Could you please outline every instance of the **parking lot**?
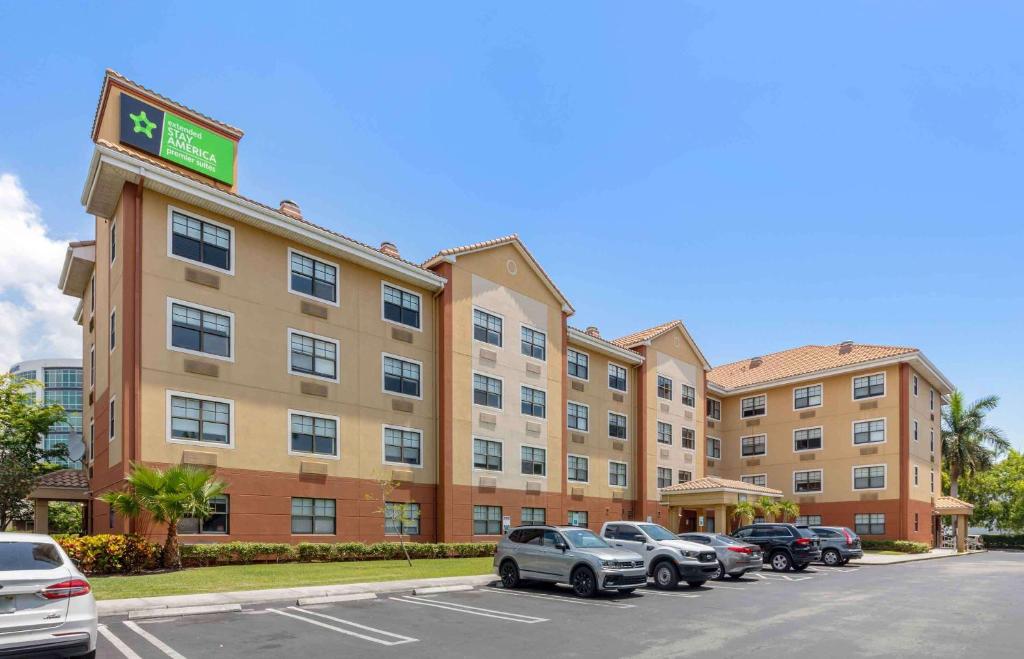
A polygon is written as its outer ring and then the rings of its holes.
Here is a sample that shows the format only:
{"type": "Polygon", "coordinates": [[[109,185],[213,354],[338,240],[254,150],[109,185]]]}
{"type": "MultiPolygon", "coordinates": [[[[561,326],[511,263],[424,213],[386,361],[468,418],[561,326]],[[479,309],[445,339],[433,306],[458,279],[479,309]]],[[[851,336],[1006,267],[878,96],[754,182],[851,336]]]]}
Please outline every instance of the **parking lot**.
{"type": "Polygon", "coordinates": [[[836,656],[1018,656],[1022,640],[1020,611],[1024,609],[1024,554],[993,552],[963,557],[882,567],[811,567],[804,573],[764,573],[670,592],[645,588],[630,596],[607,595],[581,601],[560,587],[535,586],[509,591],[497,586],[426,596],[396,593],[370,600],[301,607],[292,602],[250,608],[234,613],[132,622],[122,618],[102,618],[98,657],[295,657],[348,656],[370,657],[533,656],[643,657],[728,656],[756,653],[759,659],[806,652],[836,656]]]}

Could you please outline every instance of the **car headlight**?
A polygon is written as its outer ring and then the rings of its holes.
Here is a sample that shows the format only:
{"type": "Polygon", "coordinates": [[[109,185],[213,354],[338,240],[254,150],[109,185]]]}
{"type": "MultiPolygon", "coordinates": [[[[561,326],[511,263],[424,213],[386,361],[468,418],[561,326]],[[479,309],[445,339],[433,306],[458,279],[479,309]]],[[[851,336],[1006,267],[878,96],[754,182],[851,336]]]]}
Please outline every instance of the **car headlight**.
{"type": "Polygon", "coordinates": [[[682,550],[681,553],[683,557],[688,558],[696,559],[700,556],[698,551],[682,550]]]}
{"type": "Polygon", "coordinates": [[[614,563],[614,561],[610,560],[602,560],[600,564],[604,567],[612,567],[614,563]]]}

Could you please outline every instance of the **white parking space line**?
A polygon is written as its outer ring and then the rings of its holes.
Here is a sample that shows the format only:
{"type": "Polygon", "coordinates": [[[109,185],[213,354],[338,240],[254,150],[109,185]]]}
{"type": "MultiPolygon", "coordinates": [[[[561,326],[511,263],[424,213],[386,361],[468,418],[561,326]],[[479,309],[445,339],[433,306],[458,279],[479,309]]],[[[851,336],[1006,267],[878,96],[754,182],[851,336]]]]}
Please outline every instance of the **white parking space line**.
{"type": "MultiPolygon", "coordinates": [[[[267,609],[267,610],[279,615],[299,620],[312,625],[332,630],[339,633],[382,645],[391,646],[416,641],[416,639],[396,641],[378,638],[333,625],[309,618],[304,615],[298,615],[275,609],[267,609]]],[[[342,621],[348,624],[354,624],[347,621],[342,621]]],[[[302,611],[305,613],[312,613],[307,611],[302,611]]],[[[382,632],[390,635],[390,633],[382,632]]]]}
{"type": "Polygon", "coordinates": [[[414,596],[388,598],[393,601],[437,608],[463,614],[474,615],[522,623],[531,624],[548,621],[548,619],[537,617],[459,604],[446,601],[430,600],[414,596]]]}
{"type": "Polygon", "coordinates": [[[146,640],[165,654],[173,659],[185,659],[184,655],[177,652],[158,638],[142,628],[137,624],[131,621],[125,620],[123,624],[146,640]]]}
{"type": "Polygon", "coordinates": [[[133,650],[104,625],[100,624],[97,628],[98,633],[104,637],[112,646],[128,659],[142,659],[133,650]]]}
{"type": "Polygon", "coordinates": [[[649,589],[643,590],[643,596],[651,595],[656,596],[683,598],[699,598],[700,594],[671,593],[649,589]]]}
{"type": "Polygon", "coordinates": [[[577,605],[616,608],[635,608],[635,605],[631,604],[622,603],[615,601],[590,601],[566,596],[529,593],[509,590],[498,588],[485,587],[478,590],[483,592],[508,595],[564,602],[577,605]]]}
{"type": "Polygon", "coordinates": [[[744,590],[747,589],[743,587],[715,584],[711,587],[716,590],[719,589],[744,590]]]}
{"type": "Polygon", "coordinates": [[[309,615],[331,620],[340,623],[380,635],[397,639],[392,645],[414,642],[418,642],[418,639],[372,627],[311,610],[300,608],[292,605],[289,609],[309,615]]]}

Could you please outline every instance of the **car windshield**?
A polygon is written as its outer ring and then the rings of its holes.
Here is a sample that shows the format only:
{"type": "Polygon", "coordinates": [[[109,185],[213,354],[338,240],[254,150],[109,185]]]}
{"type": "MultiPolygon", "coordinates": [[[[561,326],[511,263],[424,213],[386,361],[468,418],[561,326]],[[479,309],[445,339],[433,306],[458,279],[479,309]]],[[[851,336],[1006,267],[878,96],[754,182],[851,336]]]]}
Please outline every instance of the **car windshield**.
{"type": "Polygon", "coordinates": [[[719,534],[714,537],[716,544],[728,546],[731,545],[741,545],[745,543],[730,536],[723,534],[719,534]]]}
{"type": "Polygon", "coordinates": [[[602,539],[590,530],[584,529],[574,529],[563,532],[573,546],[577,548],[606,548],[610,546],[602,539]]]}
{"type": "Polygon", "coordinates": [[[810,538],[814,538],[818,537],[814,531],[809,528],[805,526],[799,527],[793,527],[799,537],[810,538]]]}
{"type": "Polygon", "coordinates": [[[679,538],[661,525],[646,523],[644,524],[638,524],[637,526],[653,539],[658,541],[667,540],[674,540],[679,538]]]}
{"type": "Polygon", "coordinates": [[[50,543],[26,542],[0,542],[0,571],[48,570],[61,566],[63,562],[56,546],[50,543]]]}

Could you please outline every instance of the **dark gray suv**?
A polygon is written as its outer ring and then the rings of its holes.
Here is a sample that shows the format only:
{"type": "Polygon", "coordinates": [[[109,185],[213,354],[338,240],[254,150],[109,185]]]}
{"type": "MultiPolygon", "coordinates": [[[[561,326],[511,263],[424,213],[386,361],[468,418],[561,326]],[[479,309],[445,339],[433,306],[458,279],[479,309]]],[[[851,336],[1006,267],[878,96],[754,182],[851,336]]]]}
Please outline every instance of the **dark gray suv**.
{"type": "Polygon", "coordinates": [[[821,544],[821,561],[828,566],[838,566],[845,565],[849,560],[863,558],[863,553],[860,537],[853,531],[846,527],[811,526],[810,530],[818,536],[821,544]]]}

